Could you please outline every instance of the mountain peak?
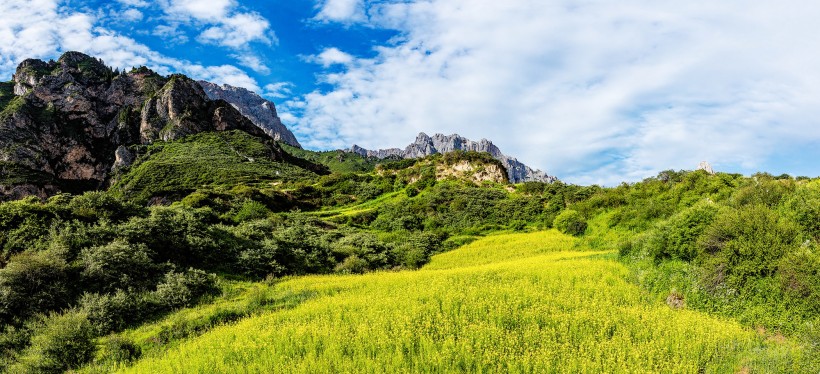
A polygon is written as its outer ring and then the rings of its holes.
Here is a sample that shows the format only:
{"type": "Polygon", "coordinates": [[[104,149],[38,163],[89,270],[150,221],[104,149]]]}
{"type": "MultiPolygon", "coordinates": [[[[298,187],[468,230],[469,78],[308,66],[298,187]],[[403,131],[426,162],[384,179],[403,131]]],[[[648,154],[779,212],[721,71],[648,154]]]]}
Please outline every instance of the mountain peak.
{"type": "Polygon", "coordinates": [[[449,153],[455,151],[473,151],[489,153],[494,158],[502,163],[507,170],[509,182],[516,183],[529,181],[554,182],[558,179],[549,175],[540,170],[535,170],[513,158],[504,154],[490,141],[482,138],[479,142],[472,141],[457,134],[445,135],[438,132],[431,137],[422,132],[417,135],[416,140],[402,150],[397,148],[374,150],[368,150],[355,145],[347,151],[368,157],[387,158],[385,157],[419,158],[439,153],[449,153]]]}
{"type": "Polygon", "coordinates": [[[284,126],[278,116],[274,103],[263,98],[254,92],[244,88],[231,86],[227,84],[219,85],[205,81],[198,81],[209,98],[213,100],[221,99],[229,103],[266,133],[277,141],[281,141],[297,148],[301,148],[301,146],[291,131],[284,126]]]}

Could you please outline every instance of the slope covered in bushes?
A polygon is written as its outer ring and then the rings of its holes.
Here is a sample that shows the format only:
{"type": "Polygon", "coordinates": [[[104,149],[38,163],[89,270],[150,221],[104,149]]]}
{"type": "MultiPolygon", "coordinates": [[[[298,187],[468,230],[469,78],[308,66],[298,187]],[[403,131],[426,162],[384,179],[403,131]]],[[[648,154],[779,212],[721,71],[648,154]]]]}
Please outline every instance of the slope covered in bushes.
{"type": "MultiPolygon", "coordinates": [[[[111,189],[77,195],[60,194],[43,201],[33,198],[0,204],[0,370],[61,371],[91,362],[128,362],[147,346],[130,340],[99,339],[105,335],[144,327],[190,306],[229,304],[233,286],[309,274],[347,274],[418,269],[435,256],[494,233],[556,229],[579,238],[574,247],[617,252],[625,278],[644,289],[653,301],[731,319],[772,339],[785,339],[810,353],[791,359],[777,356],[777,350],[767,350],[768,359],[802,369],[817,367],[820,318],[820,256],[817,251],[820,230],[820,181],[763,174],[752,176],[668,171],[638,183],[609,188],[533,182],[513,185],[488,181],[478,183],[460,175],[435,176],[436,165],[469,162],[482,163],[487,156],[455,153],[421,160],[388,161],[370,171],[359,160],[333,159],[349,166],[328,165],[329,169],[357,171],[327,173],[309,161],[273,162],[267,153],[274,149],[242,132],[205,133],[139,148],[137,162],[119,172],[111,189]],[[79,341],[78,345],[55,346],[55,341],[79,341]],[[89,355],[85,350],[85,341],[97,342],[89,355]],[[71,340],[54,335],[61,331],[72,335],[71,340]]],[[[259,301],[187,325],[181,335],[170,334],[156,341],[176,341],[196,336],[221,323],[235,322],[276,304],[259,301]]],[[[317,162],[329,162],[321,154],[312,158],[303,155],[317,162]]],[[[503,245],[492,250],[504,255],[503,245]]],[[[511,242],[507,255],[517,251],[511,242]]]]}

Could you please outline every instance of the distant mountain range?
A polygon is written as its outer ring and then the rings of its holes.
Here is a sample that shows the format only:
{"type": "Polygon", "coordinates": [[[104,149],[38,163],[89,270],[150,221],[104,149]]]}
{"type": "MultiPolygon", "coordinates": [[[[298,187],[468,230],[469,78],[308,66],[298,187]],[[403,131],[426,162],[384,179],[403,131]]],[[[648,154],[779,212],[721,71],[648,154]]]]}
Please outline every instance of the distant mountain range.
{"type": "Polygon", "coordinates": [[[518,183],[530,181],[534,181],[551,183],[557,181],[557,177],[551,176],[540,170],[535,170],[512,157],[506,155],[488,139],[482,139],[476,142],[455,134],[450,135],[436,134],[431,137],[424,133],[419,133],[414,142],[403,149],[394,148],[375,150],[370,150],[354,145],[348,151],[367,157],[385,158],[389,157],[410,158],[417,158],[439,153],[446,153],[458,150],[468,151],[487,152],[502,163],[507,170],[508,176],[511,183],[518,183]]]}

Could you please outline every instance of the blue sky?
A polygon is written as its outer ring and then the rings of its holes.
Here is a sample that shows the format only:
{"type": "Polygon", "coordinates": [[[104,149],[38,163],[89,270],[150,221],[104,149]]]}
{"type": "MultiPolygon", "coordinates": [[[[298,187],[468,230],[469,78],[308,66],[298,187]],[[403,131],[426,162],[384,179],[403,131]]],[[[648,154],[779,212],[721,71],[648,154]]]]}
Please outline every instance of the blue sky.
{"type": "Polygon", "coordinates": [[[10,78],[17,64],[26,57],[55,58],[66,50],[78,50],[103,58],[108,64],[122,68],[146,65],[162,73],[180,72],[196,78],[246,87],[274,101],[285,123],[308,149],[346,148],[355,143],[368,148],[405,146],[420,132],[458,133],[472,139],[489,138],[506,153],[571,183],[613,185],[623,181],[637,181],[666,169],[693,169],[702,159],[711,162],[716,170],[749,174],[757,171],[819,176],[820,136],[820,50],[814,37],[820,33],[820,4],[799,0],[769,1],[525,0],[288,0],[249,1],[239,0],[5,0],[0,3],[0,75],[10,78]]]}

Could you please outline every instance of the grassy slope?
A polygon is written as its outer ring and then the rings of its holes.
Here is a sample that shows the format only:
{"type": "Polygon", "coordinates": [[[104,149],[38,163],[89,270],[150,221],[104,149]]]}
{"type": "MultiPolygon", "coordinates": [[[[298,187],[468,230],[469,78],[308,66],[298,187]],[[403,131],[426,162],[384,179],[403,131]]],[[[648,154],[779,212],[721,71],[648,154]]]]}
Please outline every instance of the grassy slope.
{"type": "MultiPolygon", "coordinates": [[[[145,358],[125,372],[238,372],[318,372],[501,372],[618,372],[651,371],[674,372],[736,372],[746,367],[767,372],[791,372],[794,368],[754,360],[762,351],[799,360],[801,353],[788,342],[770,342],[736,323],[687,310],[674,310],[653,300],[628,280],[629,270],[602,252],[583,251],[576,240],[552,231],[526,234],[511,234],[487,237],[452,252],[436,256],[426,268],[411,272],[373,273],[360,276],[312,276],[289,279],[264,289],[265,297],[281,307],[216,328],[199,337],[173,343],[162,349],[147,349],[145,358]]],[[[126,333],[143,345],[155,340],[148,326],[126,333]]],[[[183,313],[206,313],[214,306],[204,306],[192,311],[184,311],[160,323],[186,318],[183,313]]]]}
{"type": "Polygon", "coordinates": [[[290,164],[270,161],[270,151],[264,143],[257,138],[240,131],[228,131],[197,134],[178,141],[157,143],[148,147],[145,155],[123,175],[118,180],[112,189],[128,196],[144,200],[157,195],[184,195],[198,188],[217,185],[232,186],[239,184],[254,184],[266,182],[309,178],[315,174],[290,164]]]}
{"type": "Polygon", "coordinates": [[[282,143],[278,143],[285,151],[294,156],[327,166],[332,172],[341,173],[346,173],[350,172],[357,173],[364,173],[373,171],[377,163],[382,161],[375,158],[367,158],[354,153],[337,151],[312,151],[298,148],[282,143]]]}

